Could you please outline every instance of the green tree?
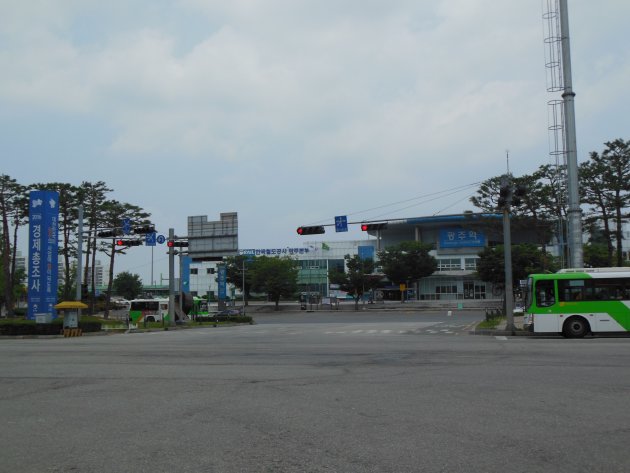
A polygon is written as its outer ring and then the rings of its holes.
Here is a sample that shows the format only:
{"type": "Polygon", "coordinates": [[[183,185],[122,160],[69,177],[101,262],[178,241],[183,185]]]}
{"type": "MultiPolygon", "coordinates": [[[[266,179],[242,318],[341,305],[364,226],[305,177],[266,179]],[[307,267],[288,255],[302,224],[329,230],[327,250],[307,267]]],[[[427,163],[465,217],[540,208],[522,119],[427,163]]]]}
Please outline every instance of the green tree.
{"type": "Polygon", "coordinates": [[[279,302],[281,297],[291,297],[296,293],[297,289],[298,268],[297,263],[294,259],[288,257],[283,258],[260,256],[253,261],[250,268],[252,288],[253,291],[266,293],[268,296],[276,305],[275,309],[279,311],[279,302]]]}
{"type": "Polygon", "coordinates": [[[355,310],[358,310],[358,305],[360,300],[364,293],[377,287],[378,283],[382,279],[381,275],[374,274],[375,265],[373,260],[368,258],[362,258],[357,255],[345,255],[345,259],[347,271],[329,270],[329,281],[333,284],[338,284],[342,290],[347,292],[352,295],[355,305],[355,310]]]}
{"type": "Polygon", "coordinates": [[[252,282],[252,274],[253,269],[251,269],[254,260],[250,261],[248,255],[237,255],[225,258],[226,268],[226,281],[242,291],[245,291],[246,297],[246,304],[250,297],[252,282]],[[243,287],[243,268],[245,268],[245,287],[243,287]]]}
{"type": "MultiPolygon", "coordinates": [[[[517,287],[520,280],[526,279],[529,274],[557,271],[557,267],[553,258],[550,254],[539,249],[533,244],[512,245],[512,279],[513,287],[517,287]]],[[[505,271],[504,248],[502,244],[495,247],[488,247],[479,253],[479,260],[477,264],[477,272],[481,280],[486,282],[490,282],[499,287],[505,288],[505,271]]]]}
{"type": "Polygon", "coordinates": [[[7,315],[12,315],[14,308],[14,294],[15,258],[17,246],[17,227],[23,212],[20,202],[24,194],[24,188],[8,175],[1,174],[0,177],[0,216],[1,220],[0,235],[0,250],[3,284],[1,299],[7,310],[7,315]],[[12,245],[11,234],[11,224],[13,220],[14,239],[12,245]]]}
{"type": "MultiPolygon", "coordinates": [[[[121,228],[123,220],[128,218],[136,226],[148,225],[150,223],[147,219],[150,214],[146,213],[139,207],[126,203],[122,203],[115,200],[106,200],[102,205],[100,217],[102,225],[107,228],[121,228]]],[[[116,247],[116,238],[112,238],[105,240],[101,240],[97,249],[109,257],[109,284],[106,292],[104,317],[108,319],[112,289],[115,258],[116,254],[124,254],[128,247],[116,247]]],[[[92,271],[92,288],[94,288],[95,279],[92,271]]],[[[92,263],[95,264],[94,258],[92,263]]]]}
{"type": "Polygon", "coordinates": [[[589,161],[580,164],[580,181],[583,201],[590,206],[587,219],[597,222],[602,226],[604,235],[607,241],[609,259],[612,263],[614,256],[614,249],[616,249],[616,266],[622,266],[623,224],[626,220],[627,216],[624,211],[630,204],[630,142],[619,139],[605,143],[606,149],[600,154],[591,151],[589,161]]]}
{"type": "Polygon", "coordinates": [[[102,216],[103,208],[104,204],[107,200],[106,195],[112,191],[102,180],[95,183],[85,181],[81,184],[77,198],[84,207],[84,216],[87,227],[87,231],[85,237],[86,249],[84,253],[84,261],[82,278],[83,284],[91,283],[90,304],[90,311],[93,312],[95,297],[95,269],[96,255],[98,246],[97,234],[101,228],[105,227],[102,216]]]}
{"type": "Polygon", "coordinates": [[[125,271],[116,275],[113,281],[113,289],[114,293],[123,297],[128,300],[135,299],[142,291],[143,284],[139,275],[125,271]]]}
{"type": "Polygon", "coordinates": [[[378,252],[378,259],[383,272],[394,284],[408,284],[419,281],[422,278],[433,274],[437,268],[437,262],[435,258],[428,253],[433,248],[429,245],[414,241],[407,241],[394,246],[389,247],[382,251],[378,252]]]}
{"type": "Polygon", "coordinates": [[[611,265],[610,260],[610,256],[608,252],[608,248],[606,244],[589,242],[589,243],[584,244],[583,249],[584,262],[586,267],[608,267],[611,265]]]}
{"type": "MultiPolygon", "coordinates": [[[[563,240],[564,225],[555,225],[555,223],[564,221],[566,213],[563,196],[563,167],[557,168],[555,166],[543,165],[534,174],[511,178],[514,187],[522,187],[526,192],[518,204],[514,203],[511,207],[512,221],[512,231],[517,232],[521,229],[533,230],[539,245],[545,248],[554,233],[558,234],[558,241],[563,240]]],[[[498,198],[502,180],[502,176],[497,176],[483,181],[475,196],[471,197],[470,201],[485,212],[494,213],[498,212],[498,198]]],[[[498,231],[502,232],[500,222],[496,221],[498,231]]]]}

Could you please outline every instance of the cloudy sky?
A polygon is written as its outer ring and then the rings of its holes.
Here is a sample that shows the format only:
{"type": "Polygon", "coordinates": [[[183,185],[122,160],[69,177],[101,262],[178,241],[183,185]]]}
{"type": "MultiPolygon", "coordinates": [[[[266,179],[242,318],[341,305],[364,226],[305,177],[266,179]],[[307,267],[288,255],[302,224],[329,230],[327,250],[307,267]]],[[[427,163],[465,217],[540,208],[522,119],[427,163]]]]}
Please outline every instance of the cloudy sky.
{"type": "MultiPolygon", "coordinates": [[[[109,197],[140,206],[150,212],[160,231],[186,234],[187,215],[206,215],[213,221],[223,212],[238,211],[241,248],[274,248],[303,245],[295,230],[301,224],[333,224],[336,215],[347,215],[350,221],[456,213],[472,208],[468,201],[477,183],[506,171],[506,150],[510,150],[510,171],[519,176],[549,162],[547,102],[560,96],[547,92],[542,16],[548,0],[111,0],[0,0],[0,171],[23,183],[104,181],[114,190],[109,197]]],[[[630,8],[628,0],[569,0],[571,43],[579,161],[614,138],[630,139],[629,118],[630,50],[627,24],[630,8]]],[[[142,247],[119,261],[117,269],[134,271],[148,281],[150,249],[142,247]]],[[[354,239],[364,237],[354,224],[349,233],[337,234],[329,226],[326,234],[308,239],[354,239]]],[[[156,251],[156,272],[166,272],[164,251],[156,251]]]]}

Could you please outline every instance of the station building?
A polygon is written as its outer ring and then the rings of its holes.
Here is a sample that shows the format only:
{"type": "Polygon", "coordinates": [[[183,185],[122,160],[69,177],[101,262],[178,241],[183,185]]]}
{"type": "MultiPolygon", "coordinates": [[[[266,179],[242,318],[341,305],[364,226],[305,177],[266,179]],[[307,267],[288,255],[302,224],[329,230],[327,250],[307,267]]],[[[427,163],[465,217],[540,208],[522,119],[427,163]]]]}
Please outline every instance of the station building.
{"type": "MultiPolygon", "coordinates": [[[[390,221],[385,229],[367,232],[365,240],[345,241],[304,241],[300,247],[257,248],[249,249],[238,248],[238,227],[236,213],[221,214],[221,221],[207,223],[207,217],[189,217],[189,253],[181,267],[182,283],[193,295],[214,297],[218,294],[217,267],[225,257],[240,254],[255,256],[291,256],[299,262],[298,284],[301,291],[318,293],[325,297],[334,294],[335,288],[331,289],[328,278],[328,270],[344,268],[346,255],[359,255],[366,258],[375,258],[378,269],[377,252],[405,241],[418,241],[431,246],[430,254],[437,259],[437,269],[434,274],[419,281],[408,292],[409,298],[426,301],[454,301],[496,299],[503,297],[501,289],[479,279],[476,272],[479,253],[486,247],[502,244],[502,214],[468,213],[453,215],[420,217],[390,221]]],[[[537,237],[532,229],[522,228],[512,234],[512,244],[537,243],[537,237]]],[[[398,286],[384,285],[381,291],[384,298],[400,300],[400,290],[398,286]]],[[[231,298],[240,298],[233,287],[227,290],[231,298]]]]}

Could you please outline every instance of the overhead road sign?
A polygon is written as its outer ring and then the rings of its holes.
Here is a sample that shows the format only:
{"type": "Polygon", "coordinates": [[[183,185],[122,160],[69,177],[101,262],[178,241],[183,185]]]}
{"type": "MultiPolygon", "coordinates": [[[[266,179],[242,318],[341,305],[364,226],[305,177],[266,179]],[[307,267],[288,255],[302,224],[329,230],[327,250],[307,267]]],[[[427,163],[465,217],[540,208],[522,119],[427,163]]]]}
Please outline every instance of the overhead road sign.
{"type": "Polygon", "coordinates": [[[336,232],[346,232],[348,231],[348,227],[347,216],[336,216],[335,219],[335,228],[336,232]]]}

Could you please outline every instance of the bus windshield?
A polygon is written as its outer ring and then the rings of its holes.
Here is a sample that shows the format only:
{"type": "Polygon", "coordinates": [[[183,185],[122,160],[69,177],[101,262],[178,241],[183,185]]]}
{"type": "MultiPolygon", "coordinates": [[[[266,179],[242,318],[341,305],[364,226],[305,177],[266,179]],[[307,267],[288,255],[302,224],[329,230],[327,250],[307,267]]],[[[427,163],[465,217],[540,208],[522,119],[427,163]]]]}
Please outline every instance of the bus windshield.
{"type": "Polygon", "coordinates": [[[529,310],[532,304],[533,300],[533,280],[531,277],[527,279],[527,284],[525,288],[524,301],[524,309],[525,311],[529,310]]]}

